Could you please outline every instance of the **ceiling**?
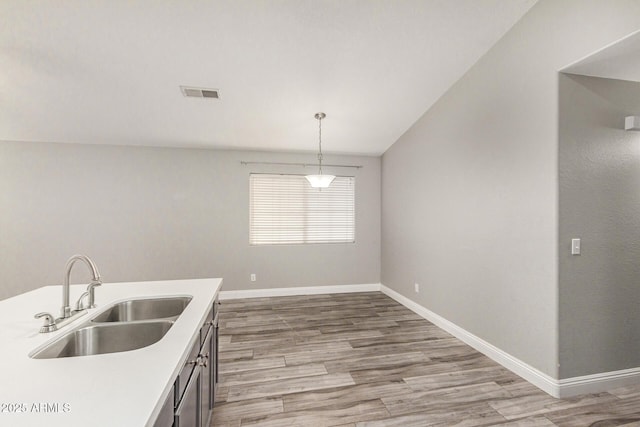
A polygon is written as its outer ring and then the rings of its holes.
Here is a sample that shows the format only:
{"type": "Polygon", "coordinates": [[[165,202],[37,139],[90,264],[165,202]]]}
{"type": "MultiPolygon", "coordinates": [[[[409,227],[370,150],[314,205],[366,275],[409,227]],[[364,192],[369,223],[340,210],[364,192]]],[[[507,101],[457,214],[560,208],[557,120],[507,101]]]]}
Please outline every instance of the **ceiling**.
{"type": "Polygon", "coordinates": [[[564,72],[595,77],[607,78],[640,82],[640,31],[639,31],[594,53],[562,70],[564,72]]]}
{"type": "Polygon", "coordinates": [[[323,123],[323,148],[326,152],[381,155],[532,6],[536,0],[184,0],[77,0],[59,1],[1,0],[0,11],[0,140],[129,145],[304,151],[317,150],[318,127],[313,115],[320,110],[328,114],[323,123]],[[219,100],[183,97],[179,85],[219,89],[219,100]]]}

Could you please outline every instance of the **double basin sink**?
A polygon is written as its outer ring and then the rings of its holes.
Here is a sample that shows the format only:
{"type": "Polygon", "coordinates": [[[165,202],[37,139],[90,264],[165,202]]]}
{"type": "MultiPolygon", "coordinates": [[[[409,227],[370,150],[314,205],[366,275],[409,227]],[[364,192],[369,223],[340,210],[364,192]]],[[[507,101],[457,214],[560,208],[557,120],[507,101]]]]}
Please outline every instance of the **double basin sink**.
{"type": "Polygon", "coordinates": [[[192,297],[163,297],[125,300],[112,305],[89,321],[32,354],[33,359],[46,359],[94,355],[127,351],[143,348],[157,342],[167,333],[174,323],[190,302],[192,297]]]}

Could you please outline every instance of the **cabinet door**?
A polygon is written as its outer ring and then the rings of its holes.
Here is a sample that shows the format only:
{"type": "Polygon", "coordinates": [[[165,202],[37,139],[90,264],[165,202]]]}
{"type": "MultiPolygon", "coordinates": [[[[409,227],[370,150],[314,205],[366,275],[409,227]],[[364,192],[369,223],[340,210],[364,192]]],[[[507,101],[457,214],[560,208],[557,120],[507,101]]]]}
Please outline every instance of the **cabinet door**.
{"type": "Polygon", "coordinates": [[[197,367],[198,361],[198,354],[200,349],[199,340],[197,340],[192,347],[186,362],[179,373],[175,382],[175,407],[177,408],[186,390],[189,379],[192,375],[193,370],[197,367]]]}
{"type": "Polygon", "coordinates": [[[200,427],[200,399],[201,377],[201,369],[196,366],[186,386],[183,397],[175,413],[174,427],[200,427]]]}
{"type": "Polygon", "coordinates": [[[207,426],[208,425],[210,410],[210,402],[212,398],[213,390],[212,386],[213,360],[212,345],[213,331],[213,327],[208,327],[200,353],[202,378],[201,379],[201,395],[200,400],[202,425],[207,426]]]}
{"type": "Polygon", "coordinates": [[[213,409],[215,402],[215,395],[217,390],[219,371],[219,332],[218,317],[218,313],[216,313],[213,323],[213,336],[211,346],[212,344],[212,352],[213,358],[212,363],[211,382],[211,386],[212,390],[210,404],[210,409],[213,409]]]}

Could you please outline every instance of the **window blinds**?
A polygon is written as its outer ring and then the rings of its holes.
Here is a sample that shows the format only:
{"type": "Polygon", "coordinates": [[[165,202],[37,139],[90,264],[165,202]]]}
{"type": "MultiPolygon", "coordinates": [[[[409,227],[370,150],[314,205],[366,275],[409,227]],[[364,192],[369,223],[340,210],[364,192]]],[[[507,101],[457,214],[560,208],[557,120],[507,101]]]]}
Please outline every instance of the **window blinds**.
{"type": "Polygon", "coordinates": [[[355,243],[355,177],[336,177],[328,188],[319,189],[311,187],[304,175],[250,174],[250,245],[257,245],[340,243],[355,243]]]}

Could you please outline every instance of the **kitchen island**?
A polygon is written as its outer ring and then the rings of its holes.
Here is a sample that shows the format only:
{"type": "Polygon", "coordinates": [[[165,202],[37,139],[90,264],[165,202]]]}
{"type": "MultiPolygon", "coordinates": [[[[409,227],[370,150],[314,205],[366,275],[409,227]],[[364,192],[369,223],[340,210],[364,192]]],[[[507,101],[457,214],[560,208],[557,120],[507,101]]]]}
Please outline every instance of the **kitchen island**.
{"type": "MultiPolygon", "coordinates": [[[[43,320],[34,319],[34,314],[45,311],[58,315],[62,293],[61,286],[46,286],[0,302],[0,414],[0,426],[153,426],[165,403],[172,399],[175,380],[192,355],[192,348],[197,347],[201,332],[222,285],[222,278],[166,281],[119,283],[106,283],[95,290],[97,307],[57,331],[46,333],[39,332],[43,320]],[[120,301],[138,298],[170,296],[191,296],[191,300],[172,326],[158,342],[136,350],[96,355],[45,359],[36,359],[29,357],[38,350],[100,314],[109,306],[120,301]]],[[[71,290],[72,302],[85,291],[85,285],[72,285],[71,290]]]]}

